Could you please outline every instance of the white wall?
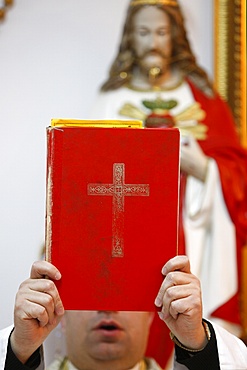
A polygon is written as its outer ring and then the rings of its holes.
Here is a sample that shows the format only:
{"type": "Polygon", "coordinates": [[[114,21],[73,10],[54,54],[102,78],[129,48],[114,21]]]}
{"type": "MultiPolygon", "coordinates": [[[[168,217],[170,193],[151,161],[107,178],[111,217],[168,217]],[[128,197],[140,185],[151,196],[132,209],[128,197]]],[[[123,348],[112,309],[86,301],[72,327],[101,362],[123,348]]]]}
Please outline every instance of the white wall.
{"type": "MultiPolygon", "coordinates": [[[[0,298],[0,329],[12,323],[12,314],[15,294],[20,282],[28,277],[31,264],[37,258],[44,239],[46,149],[46,138],[45,129],[52,117],[69,118],[85,118],[99,86],[104,79],[117,48],[128,0],[15,0],[14,5],[9,11],[5,20],[0,26],[0,298]]],[[[213,72],[212,41],[213,28],[212,24],[213,0],[182,0],[189,32],[189,37],[199,61],[212,76],[213,72]]]]}

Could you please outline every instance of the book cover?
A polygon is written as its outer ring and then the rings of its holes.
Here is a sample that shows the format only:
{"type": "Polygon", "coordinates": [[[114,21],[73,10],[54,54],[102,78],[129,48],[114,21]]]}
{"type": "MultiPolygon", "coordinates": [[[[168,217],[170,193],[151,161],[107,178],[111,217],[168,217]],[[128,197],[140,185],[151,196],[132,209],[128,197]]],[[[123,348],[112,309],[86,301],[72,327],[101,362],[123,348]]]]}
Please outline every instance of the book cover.
{"type": "Polygon", "coordinates": [[[155,310],[154,301],[163,278],[160,270],[167,260],[176,255],[177,236],[179,171],[179,131],[175,129],[142,129],[120,128],[78,127],[59,126],[47,128],[47,199],[46,222],[46,259],[54,264],[60,271],[62,275],[61,281],[56,283],[65,308],[71,310],[99,310],[150,311],[155,310]]]}

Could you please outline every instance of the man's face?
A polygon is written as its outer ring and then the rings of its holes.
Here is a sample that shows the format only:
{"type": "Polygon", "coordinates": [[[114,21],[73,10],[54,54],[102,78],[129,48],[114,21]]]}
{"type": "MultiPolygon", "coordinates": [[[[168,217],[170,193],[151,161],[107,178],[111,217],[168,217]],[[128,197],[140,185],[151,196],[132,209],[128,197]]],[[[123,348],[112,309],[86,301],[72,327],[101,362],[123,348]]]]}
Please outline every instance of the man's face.
{"type": "Polygon", "coordinates": [[[141,72],[147,75],[150,69],[157,66],[161,71],[162,74],[165,74],[169,68],[169,59],[171,56],[172,51],[171,30],[171,26],[169,17],[164,11],[153,6],[148,6],[140,9],[135,15],[133,19],[133,25],[132,44],[137,60],[137,64],[139,65],[141,72]]]}
{"type": "Polygon", "coordinates": [[[148,338],[149,330],[153,317],[153,313],[143,312],[97,311],[67,311],[65,317],[65,328],[68,354],[69,358],[76,367],[81,370],[87,369],[99,369],[116,370],[125,368],[127,369],[133,367],[144,355],[148,338]]]}

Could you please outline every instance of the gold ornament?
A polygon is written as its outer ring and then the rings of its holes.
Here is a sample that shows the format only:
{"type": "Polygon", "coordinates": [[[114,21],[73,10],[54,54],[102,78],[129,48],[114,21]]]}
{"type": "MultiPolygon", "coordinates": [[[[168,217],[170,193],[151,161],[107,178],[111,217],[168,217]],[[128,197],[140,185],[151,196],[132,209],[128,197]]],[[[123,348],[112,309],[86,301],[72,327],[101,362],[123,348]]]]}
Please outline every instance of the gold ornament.
{"type": "Polygon", "coordinates": [[[162,5],[178,7],[178,4],[176,0],[132,0],[130,4],[130,6],[134,6],[143,5],[162,5]]]}
{"type": "MultiPolygon", "coordinates": [[[[197,101],[190,106],[178,114],[174,115],[171,114],[174,122],[174,127],[179,129],[180,133],[185,136],[190,134],[196,139],[201,140],[205,140],[207,137],[207,133],[208,127],[204,124],[199,122],[204,120],[206,114],[197,101]]],[[[129,103],[125,103],[119,111],[119,114],[126,117],[131,118],[137,119],[143,121],[147,119],[148,115],[144,111],[133,105],[129,103]]],[[[169,108],[167,109],[154,109],[150,111],[162,116],[166,111],[169,112],[169,108]]],[[[157,100],[152,103],[159,103],[163,102],[159,99],[155,99],[157,100]]]]}

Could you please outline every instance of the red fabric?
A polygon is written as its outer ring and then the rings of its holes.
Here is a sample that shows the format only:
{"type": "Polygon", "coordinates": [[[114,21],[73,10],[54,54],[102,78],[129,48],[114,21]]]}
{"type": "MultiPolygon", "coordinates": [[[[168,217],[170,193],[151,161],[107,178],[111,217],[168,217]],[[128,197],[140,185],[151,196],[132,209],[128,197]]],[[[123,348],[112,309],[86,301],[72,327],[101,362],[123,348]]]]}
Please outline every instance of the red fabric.
{"type": "MultiPolygon", "coordinates": [[[[239,278],[241,273],[241,249],[247,240],[247,152],[241,147],[232,116],[230,110],[226,104],[218,95],[213,99],[209,99],[204,95],[190,83],[190,85],[196,101],[200,102],[202,109],[206,111],[206,116],[204,122],[208,127],[207,140],[199,142],[205,154],[214,159],[217,163],[221,179],[221,184],[226,205],[228,209],[231,218],[236,228],[237,253],[239,278]]],[[[220,307],[214,312],[214,316],[221,318],[234,323],[240,324],[240,317],[239,296],[238,294],[224,305],[220,307]]]]}
{"type": "Polygon", "coordinates": [[[156,314],[150,331],[148,347],[146,352],[146,356],[154,358],[159,364],[162,368],[166,368],[165,367],[170,357],[171,357],[174,346],[172,341],[169,335],[169,330],[163,321],[159,318],[158,314],[156,314]]]}
{"type": "MultiPolygon", "coordinates": [[[[224,198],[231,218],[235,225],[236,231],[238,265],[239,277],[240,275],[240,267],[241,249],[247,240],[247,153],[241,146],[236,131],[233,118],[229,109],[225,102],[217,95],[214,99],[209,99],[198,89],[188,81],[193,93],[195,100],[201,104],[202,109],[207,113],[203,123],[208,126],[207,139],[199,142],[203,150],[207,156],[214,158],[217,163],[219,170],[224,198]]],[[[155,358],[163,368],[165,366],[171,354],[172,348],[172,344],[168,334],[168,330],[158,318],[154,322],[152,329],[147,353],[155,358]]],[[[235,323],[240,324],[240,318],[239,295],[237,294],[214,312],[214,316],[235,323]]],[[[179,254],[183,249],[183,228],[180,224],[179,233],[179,254]]],[[[185,179],[182,176],[180,190],[180,207],[183,203],[185,179]]]]}

